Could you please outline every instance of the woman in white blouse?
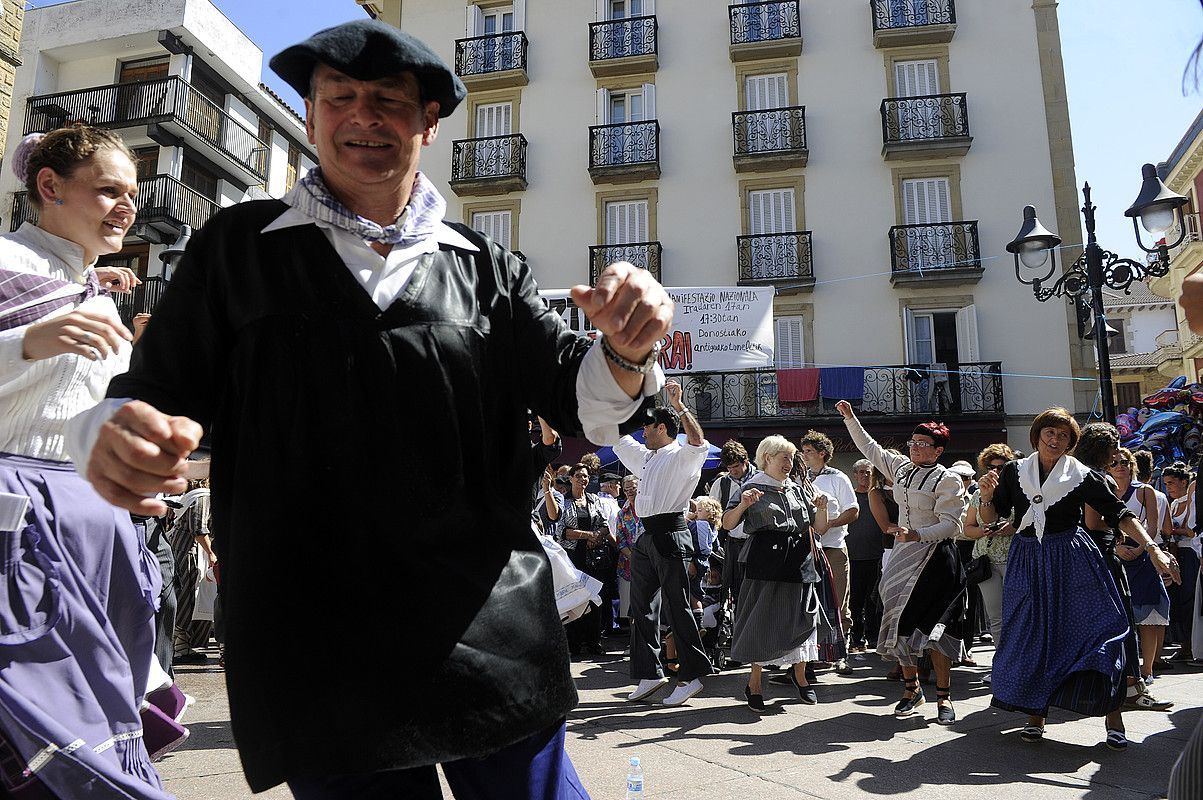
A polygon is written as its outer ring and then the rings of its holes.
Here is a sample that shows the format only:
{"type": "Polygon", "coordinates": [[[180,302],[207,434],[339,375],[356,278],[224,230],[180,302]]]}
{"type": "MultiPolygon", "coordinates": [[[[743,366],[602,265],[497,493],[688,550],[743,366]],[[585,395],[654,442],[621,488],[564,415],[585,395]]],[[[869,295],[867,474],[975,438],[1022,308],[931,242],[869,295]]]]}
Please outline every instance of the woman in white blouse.
{"type": "Polygon", "coordinates": [[[132,335],[122,324],[106,288],[129,289],[135,281],[130,271],[94,269],[98,256],[119,251],[135,218],[136,172],[131,153],[115,133],[79,125],[27,140],[8,158],[39,213],[39,221],[0,237],[0,494],[16,510],[0,535],[7,555],[0,567],[7,602],[0,609],[0,739],[7,756],[38,765],[36,780],[57,797],[76,797],[83,786],[108,786],[113,796],[157,800],[169,797],[150,763],[139,713],[152,660],[155,607],[162,588],[158,565],[124,511],[113,509],[74,469],[66,449],[65,422],[102,399],[110,379],[128,368],[132,335]]]}

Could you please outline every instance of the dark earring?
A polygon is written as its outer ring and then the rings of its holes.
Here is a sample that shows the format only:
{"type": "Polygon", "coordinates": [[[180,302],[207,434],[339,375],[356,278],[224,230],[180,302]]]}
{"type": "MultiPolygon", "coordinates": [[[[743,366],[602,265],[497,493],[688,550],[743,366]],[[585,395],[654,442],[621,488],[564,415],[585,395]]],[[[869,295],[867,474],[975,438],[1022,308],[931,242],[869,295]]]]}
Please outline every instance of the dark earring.
{"type": "Polygon", "coordinates": [[[53,203],[57,206],[61,206],[64,205],[64,201],[60,198],[55,198],[53,203]]]}

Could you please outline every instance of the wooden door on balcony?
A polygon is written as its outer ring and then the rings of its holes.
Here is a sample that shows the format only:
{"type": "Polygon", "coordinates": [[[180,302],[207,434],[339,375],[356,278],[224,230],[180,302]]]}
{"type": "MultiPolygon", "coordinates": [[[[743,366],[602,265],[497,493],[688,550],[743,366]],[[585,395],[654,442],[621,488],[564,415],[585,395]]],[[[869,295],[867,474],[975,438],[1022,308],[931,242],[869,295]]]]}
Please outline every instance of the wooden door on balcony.
{"type": "Polygon", "coordinates": [[[603,149],[604,165],[635,164],[653,161],[656,150],[656,138],[641,126],[635,126],[631,124],[655,119],[655,85],[643,84],[640,88],[623,91],[613,91],[603,88],[598,90],[598,125],[614,126],[604,132],[603,149]]]}
{"type": "Polygon", "coordinates": [[[888,17],[891,28],[897,28],[928,24],[930,20],[929,4],[932,0],[880,0],[888,5],[888,17]]]}
{"type": "Polygon", "coordinates": [[[945,177],[906,179],[902,181],[904,224],[908,226],[928,226],[903,229],[906,264],[907,270],[913,271],[953,266],[957,263],[956,250],[951,230],[947,225],[952,219],[950,178],[945,177]]]}
{"type": "MultiPolygon", "coordinates": [[[[743,118],[749,153],[788,150],[792,146],[788,119],[780,116],[774,121],[767,115],[753,113],[743,118]]],[[[752,112],[786,108],[789,104],[787,75],[783,73],[747,76],[744,81],[745,110],[752,112]]]]}
{"type": "Polygon", "coordinates": [[[145,119],[163,114],[169,111],[164,102],[167,89],[165,83],[160,82],[150,86],[137,86],[169,77],[169,61],[165,59],[154,59],[124,62],[119,66],[118,83],[116,98],[115,119],[120,121],[145,119]]]}
{"type": "Polygon", "coordinates": [[[211,143],[222,143],[221,131],[224,113],[223,109],[225,92],[216,82],[199,71],[195,71],[191,79],[192,91],[188,93],[185,118],[189,126],[211,143]]]}
{"type": "Polygon", "coordinates": [[[906,397],[905,409],[910,413],[979,412],[993,406],[993,399],[986,397],[994,380],[975,366],[980,358],[975,304],[951,310],[906,309],[904,316],[906,332],[906,362],[921,368],[921,381],[898,382],[896,389],[900,398],[906,397]]]}
{"type": "MultiPolygon", "coordinates": [[[[898,103],[894,111],[897,118],[894,122],[899,142],[942,138],[949,126],[937,101],[898,103]]],[[[941,93],[937,61],[933,59],[895,61],[895,97],[905,98],[930,97],[941,93]]]]}
{"type": "Polygon", "coordinates": [[[512,104],[508,102],[477,105],[476,109],[475,132],[476,138],[485,140],[475,142],[469,156],[470,160],[467,166],[467,175],[474,178],[510,175],[514,172],[512,147],[510,139],[488,138],[492,137],[508,137],[512,132],[512,104]]]}
{"type": "MultiPolygon", "coordinates": [[[[649,19],[624,22],[620,25],[615,25],[610,33],[605,51],[602,55],[606,58],[618,58],[645,54],[645,42],[653,21],[649,19]]],[[[640,17],[649,17],[655,15],[654,0],[597,0],[597,17],[599,21],[633,20],[640,17]]]]}
{"type": "Polygon", "coordinates": [[[493,37],[479,42],[481,58],[478,71],[491,72],[513,69],[518,67],[518,38],[500,35],[524,29],[525,0],[515,0],[514,4],[487,8],[474,4],[467,6],[467,18],[466,35],[471,38],[488,36],[493,37]]]}
{"type": "Polygon", "coordinates": [[[795,208],[795,192],[793,188],[785,188],[749,191],[747,195],[749,228],[749,236],[763,237],[749,241],[752,278],[757,279],[767,279],[788,274],[786,267],[799,264],[798,242],[796,237],[776,236],[797,231],[795,208]]]}

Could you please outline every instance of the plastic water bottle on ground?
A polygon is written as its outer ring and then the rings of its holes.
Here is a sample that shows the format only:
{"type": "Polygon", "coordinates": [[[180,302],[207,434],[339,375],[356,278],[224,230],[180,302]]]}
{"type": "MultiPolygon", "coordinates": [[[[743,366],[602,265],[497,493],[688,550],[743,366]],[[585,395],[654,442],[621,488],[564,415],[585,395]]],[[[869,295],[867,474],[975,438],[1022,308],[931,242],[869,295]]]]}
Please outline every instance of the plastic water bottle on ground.
{"type": "Polygon", "coordinates": [[[626,800],[643,800],[644,796],[643,787],[643,772],[640,763],[639,757],[631,757],[627,781],[626,800]]]}

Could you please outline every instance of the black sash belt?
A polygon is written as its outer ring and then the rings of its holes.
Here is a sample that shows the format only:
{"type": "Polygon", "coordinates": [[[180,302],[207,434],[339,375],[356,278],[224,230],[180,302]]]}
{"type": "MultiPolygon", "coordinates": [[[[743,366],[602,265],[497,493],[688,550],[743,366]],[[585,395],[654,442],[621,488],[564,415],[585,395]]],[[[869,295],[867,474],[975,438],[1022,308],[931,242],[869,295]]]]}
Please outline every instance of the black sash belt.
{"type": "Polygon", "coordinates": [[[646,535],[650,535],[652,544],[660,555],[665,558],[684,559],[692,558],[693,554],[692,538],[682,511],[640,517],[646,535]]]}

